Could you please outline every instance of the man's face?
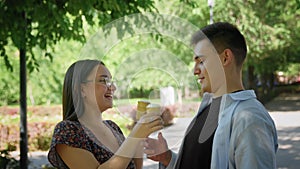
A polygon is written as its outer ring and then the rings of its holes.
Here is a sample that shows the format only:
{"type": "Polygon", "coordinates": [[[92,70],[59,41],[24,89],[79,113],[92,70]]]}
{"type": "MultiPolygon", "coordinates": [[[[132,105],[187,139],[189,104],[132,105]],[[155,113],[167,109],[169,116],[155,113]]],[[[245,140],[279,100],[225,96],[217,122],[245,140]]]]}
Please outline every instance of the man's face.
{"type": "Polygon", "coordinates": [[[222,64],[221,64],[219,56],[214,47],[210,42],[210,41],[206,39],[198,42],[194,47],[194,55],[193,59],[195,63],[194,68],[194,75],[197,76],[198,80],[201,85],[201,89],[202,93],[207,92],[212,93],[216,93],[221,87],[225,82],[226,84],[225,75],[222,64]]]}

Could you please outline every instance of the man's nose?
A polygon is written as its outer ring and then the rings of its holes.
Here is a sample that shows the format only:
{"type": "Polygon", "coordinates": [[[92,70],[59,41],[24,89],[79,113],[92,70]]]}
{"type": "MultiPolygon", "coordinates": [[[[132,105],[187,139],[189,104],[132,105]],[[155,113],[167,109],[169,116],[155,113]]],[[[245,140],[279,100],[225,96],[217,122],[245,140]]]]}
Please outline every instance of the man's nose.
{"type": "Polygon", "coordinates": [[[197,75],[201,73],[201,71],[199,67],[199,64],[195,63],[194,70],[194,75],[197,75]]]}

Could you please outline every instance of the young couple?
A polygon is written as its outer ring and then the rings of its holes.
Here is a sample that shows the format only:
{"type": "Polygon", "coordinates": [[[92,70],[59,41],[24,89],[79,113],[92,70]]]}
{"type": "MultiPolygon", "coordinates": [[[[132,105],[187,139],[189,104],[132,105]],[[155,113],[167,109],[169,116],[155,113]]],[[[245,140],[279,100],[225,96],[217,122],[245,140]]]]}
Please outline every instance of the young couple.
{"type": "Polygon", "coordinates": [[[273,121],[264,107],[257,99],[253,90],[245,90],[242,81],[242,68],[247,52],[246,43],[244,37],[234,25],[224,22],[218,22],[205,27],[194,34],[191,41],[194,49],[194,74],[198,79],[203,94],[203,98],[198,112],[188,127],[178,154],[169,150],[166,139],[159,133],[157,139],[146,138],[153,132],[160,130],[163,126],[161,118],[157,117],[152,121],[143,120],[138,123],[126,139],[117,124],[109,120],[102,120],[102,112],[112,107],[112,97],[116,88],[111,80],[111,74],[102,62],[95,60],[84,60],[76,62],[70,66],[65,76],[63,94],[63,120],[56,125],[53,136],[48,158],[52,165],[59,168],[117,169],[121,168],[136,169],[142,169],[143,153],[146,153],[148,158],[159,162],[159,168],[176,168],[189,169],[193,168],[232,169],[276,169],[275,155],[278,146],[276,129],[273,121]]]}

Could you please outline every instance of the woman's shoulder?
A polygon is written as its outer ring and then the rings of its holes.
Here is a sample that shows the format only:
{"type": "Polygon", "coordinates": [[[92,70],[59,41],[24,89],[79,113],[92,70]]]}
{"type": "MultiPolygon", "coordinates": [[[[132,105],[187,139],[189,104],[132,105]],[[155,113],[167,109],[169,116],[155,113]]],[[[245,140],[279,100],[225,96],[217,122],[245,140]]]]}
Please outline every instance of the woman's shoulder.
{"type": "Polygon", "coordinates": [[[72,135],[70,134],[74,133],[72,134],[77,133],[82,130],[80,129],[82,128],[79,122],[77,121],[64,120],[56,124],[54,131],[54,134],[65,134],[72,135]]]}
{"type": "Polygon", "coordinates": [[[60,144],[64,144],[75,148],[84,148],[88,146],[86,143],[86,136],[85,136],[83,131],[80,126],[79,122],[67,120],[60,121],[62,122],[57,123],[53,133],[52,140],[48,155],[48,159],[52,165],[53,165],[59,168],[66,168],[65,165],[61,159],[56,151],[56,145],[60,144]]]}
{"type": "Polygon", "coordinates": [[[114,121],[110,120],[104,120],[104,124],[105,123],[109,125],[114,128],[119,128],[119,127],[114,121]]]}
{"type": "Polygon", "coordinates": [[[65,120],[60,122],[55,126],[54,133],[53,132],[52,142],[55,144],[63,144],[70,145],[74,147],[81,147],[81,143],[85,141],[86,135],[79,122],[73,121],[65,120]]]}
{"type": "Polygon", "coordinates": [[[76,126],[76,128],[80,127],[80,123],[77,121],[63,120],[64,121],[60,121],[60,122],[56,124],[56,127],[60,127],[61,129],[61,127],[65,128],[66,127],[70,127],[75,128],[76,126]]]}
{"type": "Polygon", "coordinates": [[[106,123],[112,127],[114,129],[123,134],[120,128],[114,121],[110,120],[104,120],[104,123],[106,123]]]}

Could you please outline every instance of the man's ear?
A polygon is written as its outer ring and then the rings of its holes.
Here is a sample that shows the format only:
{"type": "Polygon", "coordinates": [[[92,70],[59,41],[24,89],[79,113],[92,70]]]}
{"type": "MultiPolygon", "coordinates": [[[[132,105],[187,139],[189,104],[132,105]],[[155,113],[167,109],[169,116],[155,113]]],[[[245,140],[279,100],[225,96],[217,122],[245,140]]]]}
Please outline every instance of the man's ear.
{"type": "Polygon", "coordinates": [[[232,64],[234,61],[234,56],[231,50],[230,49],[226,49],[223,51],[222,58],[222,62],[223,66],[226,66],[232,64]]]}

